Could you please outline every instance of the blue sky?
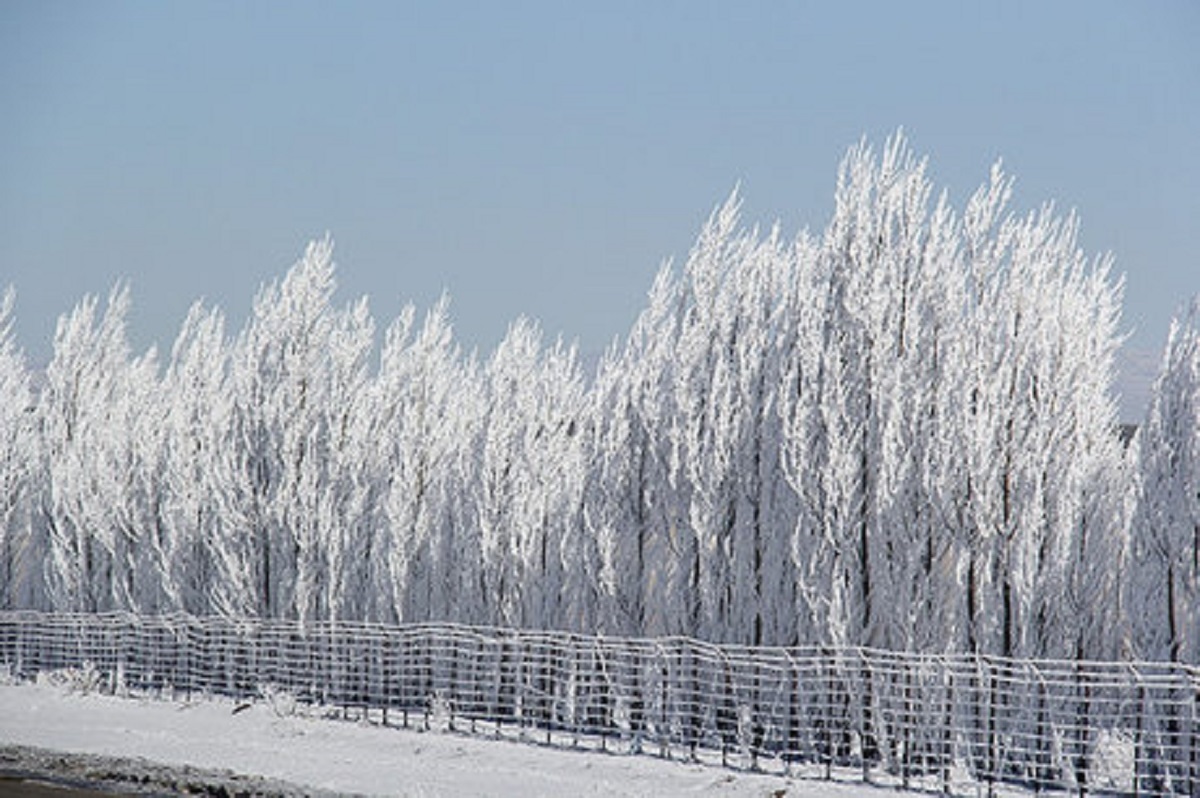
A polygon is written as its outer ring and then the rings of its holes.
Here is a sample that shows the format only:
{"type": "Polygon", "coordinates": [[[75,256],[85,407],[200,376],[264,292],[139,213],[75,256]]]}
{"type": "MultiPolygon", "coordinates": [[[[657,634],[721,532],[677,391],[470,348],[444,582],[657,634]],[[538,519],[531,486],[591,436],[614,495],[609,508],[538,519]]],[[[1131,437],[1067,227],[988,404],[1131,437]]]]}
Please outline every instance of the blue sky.
{"type": "Polygon", "coordinates": [[[1016,207],[1029,208],[1051,199],[1080,213],[1088,252],[1112,251],[1127,280],[1125,317],[1135,351],[1158,350],[1173,311],[1200,286],[1200,4],[1189,2],[874,2],[334,3],[266,2],[144,3],[5,0],[0,12],[0,283],[16,286],[19,341],[34,360],[48,356],[56,318],[87,292],[104,293],[120,278],[133,287],[133,344],[168,347],[190,303],[199,296],[222,306],[239,326],[259,285],[283,273],[311,238],[333,233],[344,299],[369,293],[376,318],[389,321],[407,300],[425,307],[447,290],[461,342],[488,352],[520,313],[596,352],[628,328],[662,259],[683,257],[709,211],[740,182],[749,220],[820,229],[831,214],[836,167],[847,147],[864,136],[878,143],[901,125],[959,206],[999,156],[1016,179],[1016,207]]]}

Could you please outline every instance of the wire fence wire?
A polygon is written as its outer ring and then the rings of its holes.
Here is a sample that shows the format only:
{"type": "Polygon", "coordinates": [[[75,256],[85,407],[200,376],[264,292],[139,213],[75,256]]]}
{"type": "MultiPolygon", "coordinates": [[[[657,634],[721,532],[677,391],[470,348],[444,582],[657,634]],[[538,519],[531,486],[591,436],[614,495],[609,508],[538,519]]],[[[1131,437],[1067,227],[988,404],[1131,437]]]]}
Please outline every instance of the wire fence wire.
{"type": "Polygon", "coordinates": [[[174,698],[199,694],[254,700],[279,695],[388,725],[525,739],[549,744],[695,760],[802,777],[844,778],[951,793],[1010,786],[1038,791],[1093,792],[1138,795],[1200,795],[1200,671],[1177,664],[1014,660],[982,656],[930,656],[854,648],[785,648],[715,645],[688,638],[636,639],[444,624],[399,625],[110,614],[72,614],[0,611],[0,668],[19,681],[62,670],[86,673],[91,685],[110,692],[136,691],[174,698]]]}

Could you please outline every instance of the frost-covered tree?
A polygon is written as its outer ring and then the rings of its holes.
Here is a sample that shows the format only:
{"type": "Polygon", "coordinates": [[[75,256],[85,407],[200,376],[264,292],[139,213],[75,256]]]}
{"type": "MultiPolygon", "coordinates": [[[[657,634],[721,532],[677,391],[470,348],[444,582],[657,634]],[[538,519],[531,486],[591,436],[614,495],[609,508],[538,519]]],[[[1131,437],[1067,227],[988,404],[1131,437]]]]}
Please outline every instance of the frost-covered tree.
{"type": "Polygon", "coordinates": [[[445,619],[474,624],[487,616],[497,598],[486,591],[483,532],[476,488],[479,483],[481,463],[479,453],[489,402],[484,375],[473,355],[464,359],[456,357],[445,378],[448,391],[445,413],[438,425],[445,424],[444,458],[438,462],[442,523],[436,560],[445,619]]]}
{"type": "Polygon", "coordinates": [[[361,595],[366,583],[358,573],[369,528],[378,521],[374,508],[379,496],[372,461],[368,454],[375,431],[368,371],[374,336],[374,324],[364,299],[347,308],[334,311],[324,348],[323,398],[319,405],[316,434],[310,437],[312,478],[316,486],[309,507],[314,523],[299,571],[297,609],[302,618],[359,618],[364,601],[361,595]]]}
{"type": "Polygon", "coordinates": [[[924,162],[914,158],[899,135],[878,156],[862,145],[849,152],[840,172],[833,220],[819,240],[802,234],[794,246],[793,284],[785,313],[786,363],[779,407],[785,421],[784,468],[799,504],[791,547],[797,578],[797,613],[804,637],[818,642],[865,643],[899,648],[947,646],[954,620],[949,599],[955,579],[948,527],[938,511],[939,457],[945,455],[951,348],[964,320],[957,305],[957,229],[944,197],[931,210],[924,162]]]}
{"type": "Polygon", "coordinates": [[[823,390],[832,469],[829,495],[840,497],[840,504],[830,508],[839,527],[830,533],[852,573],[845,605],[854,626],[849,639],[890,648],[945,645],[936,627],[946,618],[942,611],[930,612],[946,586],[941,568],[948,546],[943,525],[935,519],[929,476],[943,426],[938,392],[944,389],[943,361],[949,337],[964,320],[954,315],[954,230],[944,197],[930,213],[931,189],[923,161],[916,159],[898,134],[877,159],[867,147],[854,148],[844,161],[836,193],[835,216],[825,234],[823,251],[829,291],[823,390]]]}
{"type": "Polygon", "coordinates": [[[677,507],[668,475],[671,467],[668,437],[672,395],[670,390],[677,286],[669,265],[663,265],[649,293],[649,301],[623,345],[609,350],[600,364],[591,392],[594,431],[587,473],[585,512],[590,535],[595,539],[602,561],[600,596],[607,602],[601,624],[605,631],[629,634],[664,634],[674,631],[682,610],[674,604],[684,591],[679,579],[677,507]]]}
{"type": "Polygon", "coordinates": [[[737,372],[738,319],[734,269],[749,260],[755,241],[748,235],[737,234],[739,203],[735,196],[717,210],[703,230],[686,264],[682,281],[682,306],[675,352],[674,385],[676,417],[671,428],[679,478],[688,481],[688,518],[694,549],[686,604],[690,633],[717,640],[730,631],[736,561],[735,544],[739,455],[738,427],[743,414],[753,414],[754,408],[739,408],[737,372]]]}
{"type": "Polygon", "coordinates": [[[276,616],[322,617],[326,612],[330,526],[342,523],[331,511],[327,469],[337,464],[335,449],[346,441],[335,417],[351,410],[372,334],[364,305],[338,313],[330,305],[335,286],[331,240],[313,242],[281,283],[265,286],[255,301],[252,317],[236,340],[230,362],[229,384],[233,397],[231,420],[233,445],[239,459],[234,494],[224,509],[221,578],[233,585],[242,584],[246,574],[252,574],[253,592],[248,596],[241,587],[221,597],[224,611],[276,616]]]}
{"type": "MultiPolygon", "coordinates": [[[[797,248],[816,268],[795,267],[809,291],[813,322],[795,322],[798,345],[817,355],[792,354],[785,400],[787,472],[801,504],[794,545],[802,612],[819,618],[819,639],[925,650],[960,649],[1019,654],[1049,653],[1071,625],[1070,644],[1099,652],[1106,621],[1090,621],[1086,632],[1065,607],[1113,596],[1097,563],[1122,547],[1121,501],[1096,486],[1119,484],[1121,461],[1110,389],[1120,290],[1108,280],[1106,263],[1088,264],[1077,249],[1075,220],[1059,220],[1049,209],[1022,219],[1005,214],[1011,185],[998,170],[971,201],[960,224],[942,197],[931,209],[925,169],[897,136],[877,159],[866,147],[853,149],[841,168],[834,218],[820,242],[797,248]]],[[[803,298],[792,319],[806,314],[803,298]]]]}
{"type": "Polygon", "coordinates": [[[1111,390],[1112,359],[1117,343],[1118,288],[1108,280],[1106,263],[1089,265],[1077,247],[1077,222],[1056,218],[1049,207],[1023,218],[997,219],[1007,197],[1006,180],[997,172],[969,210],[966,223],[969,305],[967,350],[958,357],[967,367],[967,401],[958,420],[971,458],[959,484],[969,486],[968,555],[968,647],[1018,656],[1049,654],[1064,642],[1054,616],[1063,610],[1072,554],[1081,545],[1109,549],[1116,517],[1095,504],[1107,498],[1093,492],[1121,462],[1111,390]],[[1085,518],[1096,522],[1107,515],[1110,520],[1098,528],[1085,528],[1085,518]]]}
{"type": "Polygon", "coordinates": [[[1200,553],[1200,300],[1194,300],[1186,313],[1172,322],[1161,369],[1155,382],[1145,423],[1140,432],[1141,493],[1133,527],[1131,573],[1128,591],[1135,653],[1141,657],[1194,664],[1200,662],[1200,553]]]}
{"type": "Polygon", "coordinates": [[[533,383],[540,344],[540,332],[530,322],[519,320],[512,326],[487,365],[485,379],[486,408],[475,449],[478,460],[475,505],[477,509],[483,562],[483,592],[492,599],[485,609],[489,623],[512,625],[520,622],[525,605],[522,595],[526,547],[521,544],[530,531],[517,529],[517,522],[522,519],[521,503],[531,489],[532,476],[523,463],[526,421],[523,406],[526,387],[533,383]]]}
{"type": "Polygon", "coordinates": [[[42,549],[40,537],[34,535],[31,526],[31,504],[39,473],[36,468],[39,442],[34,424],[33,401],[28,370],[12,336],[12,314],[16,293],[9,287],[0,298],[0,609],[34,605],[40,598],[38,571],[42,566],[42,549]]]}
{"type": "Polygon", "coordinates": [[[387,534],[372,541],[371,549],[388,568],[372,577],[379,593],[390,596],[390,606],[376,611],[382,617],[411,620],[458,619],[459,608],[474,605],[469,597],[478,592],[474,579],[465,575],[479,573],[478,553],[467,528],[454,522],[451,512],[457,499],[454,466],[467,440],[472,414],[462,406],[476,397],[453,341],[445,299],[430,311],[416,336],[412,335],[415,310],[409,305],[387,331],[376,388],[375,411],[379,446],[378,465],[386,479],[382,500],[385,514],[379,519],[387,534]]]}
{"type": "Polygon", "coordinates": [[[1047,513],[1067,542],[1056,551],[1055,577],[1038,611],[1046,613],[1047,621],[1034,651],[1040,656],[1068,656],[1086,659],[1113,659],[1120,653],[1122,617],[1120,596],[1130,522],[1128,500],[1131,473],[1119,435],[1117,408],[1113,390],[1115,352],[1120,342],[1120,286],[1108,279],[1109,263],[1103,259],[1090,268],[1077,248],[1073,262],[1066,260],[1068,288],[1054,318],[1057,336],[1043,360],[1052,365],[1044,371],[1042,394],[1058,427],[1046,433],[1044,469],[1052,484],[1052,500],[1047,513]]]}
{"type": "Polygon", "coordinates": [[[162,533],[154,543],[162,574],[163,588],[174,608],[196,614],[209,613],[224,602],[215,596],[251,592],[247,574],[218,565],[225,553],[220,546],[228,532],[222,525],[227,517],[221,508],[233,497],[236,458],[230,437],[232,403],[227,385],[229,352],[224,332],[224,318],[218,309],[206,310],[198,303],[191,308],[176,339],[163,381],[165,413],[162,438],[163,494],[161,498],[162,533]]]}
{"type": "Polygon", "coordinates": [[[104,314],[97,320],[97,299],[88,296],[58,323],[53,354],[37,404],[43,439],[42,466],[47,471],[37,519],[46,532],[48,545],[47,580],[51,603],[55,608],[92,611],[119,608],[137,608],[154,601],[148,598],[157,575],[138,566],[145,531],[155,523],[148,458],[153,456],[154,445],[143,448],[138,440],[156,414],[154,383],[156,365],[153,351],[143,358],[131,359],[125,336],[125,321],[129,306],[128,289],[116,289],[110,296],[104,314]]]}
{"type": "Polygon", "coordinates": [[[537,619],[530,625],[577,630],[594,630],[599,617],[601,557],[594,537],[585,526],[584,497],[593,426],[586,402],[587,395],[575,348],[559,341],[544,353],[531,399],[525,406],[531,413],[526,431],[526,463],[534,478],[530,500],[523,505],[523,527],[535,533],[525,539],[526,570],[537,587],[528,616],[537,619]]]}
{"type": "Polygon", "coordinates": [[[819,244],[805,232],[793,243],[795,266],[790,282],[783,295],[785,323],[780,324],[784,358],[778,408],[782,420],[781,469],[796,504],[785,557],[791,562],[794,579],[791,604],[784,600],[780,611],[793,611],[792,641],[823,645],[845,641],[846,628],[845,606],[840,601],[837,540],[826,521],[834,495],[829,492],[830,431],[825,419],[824,386],[829,376],[824,352],[829,333],[827,303],[831,297],[826,261],[819,256],[819,244]]]}
{"type": "Polygon", "coordinates": [[[174,609],[163,587],[162,571],[155,553],[163,534],[162,502],[164,491],[162,483],[161,443],[164,426],[164,405],[158,379],[158,365],[155,350],[131,361],[114,376],[121,388],[109,423],[117,432],[107,443],[108,458],[98,466],[101,487],[107,507],[109,530],[101,540],[112,557],[112,606],[144,613],[154,613],[174,609]]]}
{"type": "Polygon", "coordinates": [[[582,383],[573,351],[560,344],[543,352],[539,328],[523,319],[513,324],[486,368],[486,407],[477,447],[479,480],[475,497],[483,554],[483,582],[486,594],[496,597],[490,621],[538,627],[564,623],[568,610],[561,603],[566,597],[576,617],[593,611],[579,605],[591,579],[598,582],[599,562],[591,547],[578,545],[582,518],[584,431],[582,383]],[[567,578],[563,568],[583,569],[597,575],[581,581],[567,578]],[[564,597],[559,590],[570,580],[573,596],[564,597]],[[574,562],[563,562],[566,551],[577,557],[574,562]]]}

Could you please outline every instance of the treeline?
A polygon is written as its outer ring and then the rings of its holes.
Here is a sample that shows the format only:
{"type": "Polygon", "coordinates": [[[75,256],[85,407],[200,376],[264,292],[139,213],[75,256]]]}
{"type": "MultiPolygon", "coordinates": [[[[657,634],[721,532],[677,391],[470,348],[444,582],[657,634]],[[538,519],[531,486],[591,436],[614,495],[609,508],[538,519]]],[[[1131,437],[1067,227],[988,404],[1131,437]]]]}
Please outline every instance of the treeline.
{"type": "Polygon", "coordinates": [[[621,634],[684,634],[726,642],[850,644],[929,652],[972,651],[1021,656],[1200,660],[1196,618],[1200,528],[1200,324],[1195,313],[1175,325],[1146,423],[1128,448],[1119,440],[1112,388],[1114,353],[1120,342],[1120,290],[1105,259],[1088,259],[1077,246],[1077,222],[1046,209],[1021,217],[1006,210],[1012,182],[997,169],[960,211],[933,193],[924,165],[898,136],[878,154],[863,145],[850,151],[839,172],[833,218],[820,234],[743,227],[736,195],[713,213],[682,268],[663,267],[634,328],[586,375],[573,348],[545,341],[534,323],[520,319],[486,361],[455,344],[444,301],[422,316],[409,307],[378,336],[365,301],[337,306],[331,244],[315,242],[281,281],[263,288],[243,329],[230,334],[219,309],[194,306],[168,356],[132,354],[125,336],[128,292],[84,300],[58,322],[51,362],[35,380],[10,335],[11,290],[0,316],[0,606],[384,621],[444,620],[621,634]]]}

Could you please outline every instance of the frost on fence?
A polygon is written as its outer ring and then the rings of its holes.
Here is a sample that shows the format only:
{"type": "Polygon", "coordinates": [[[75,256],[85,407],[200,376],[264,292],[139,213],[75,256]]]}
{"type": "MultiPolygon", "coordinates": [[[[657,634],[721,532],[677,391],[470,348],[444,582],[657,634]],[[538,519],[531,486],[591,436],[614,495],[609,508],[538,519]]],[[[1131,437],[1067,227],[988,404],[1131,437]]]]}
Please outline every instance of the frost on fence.
{"type": "Polygon", "coordinates": [[[1200,724],[1196,721],[1200,677],[1194,669],[1160,664],[1021,661],[969,656],[919,656],[860,649],[756,648],[709,644],[686,638],[628,639],[437,624],[394,626],[114,614],[94,615],[0,612],[0,666],[16,679],[69,670],[88,674],[91,686],[113,691],[265,697],[341,708],[381,722],[675,757],[818,776],[855,771],[868,780],[953,791],[972,785],[1010,784],[1037,789],[1093,790],[1147,795],[1200,793],[1200,724]]]}

